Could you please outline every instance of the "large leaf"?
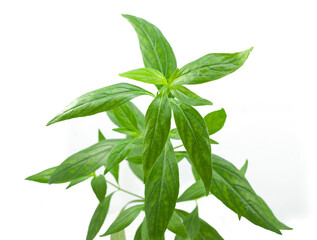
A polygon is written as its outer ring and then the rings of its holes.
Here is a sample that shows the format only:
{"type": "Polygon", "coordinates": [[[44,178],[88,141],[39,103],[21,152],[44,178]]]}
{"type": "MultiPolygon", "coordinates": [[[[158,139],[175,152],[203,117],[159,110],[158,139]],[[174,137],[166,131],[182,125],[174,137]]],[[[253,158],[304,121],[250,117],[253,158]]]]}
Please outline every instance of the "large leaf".
{"type": "Polygon", "coordinates": [[[149,239],[158,239],[156,240],[164,239],[164,234],[170,220],[173,214],[175,207],[178,195],[179,189],[179,178],[178,167],[175,155],[173,149],[172,144],[168,141],[161,155],[155,164],[146,182],[145,187],[145,212],[146,216],[149,235],[149,239]]]}
{"type": "Polygon", "coordinates": [[[172,216],[168,225],[168,230],[169,230],[179,236],[183,238],[187,238],[188,236],[187,230],[186,229],[184,225],[182,220],[176,212],[175,210],[172,216]]]}
{"type": "Polygon", "coordinates": [[[106,164],[107,159],[112,147],[119,142],[123,140],[120,139],[105,140],[91,146],[69,157],[61,164],[57,168],[49,180],[49,183],[60,183],[70,181],[82,177],[86,176],[92,173],[99,168],[105,164],[106,164]]]}
{"type": "Polygon", "coordinates": [[[172,82],[172,86],[173,85],[198,84],[216,80],[225,76],[235,71],[242,66],[248,57],[253,48],[251,48],[245,51],[233,53],[214,53],[206,55],[182,67],[178,73],[178,77],[172,82]]]}
{"type": "Polygon", "coordinates": [[[203,119],[196,109],[190,106],[172,100],[172,107],[174,115],[176,125],[180,136],[185,148],[189,155],[193,165],[197,171],[204,183],[206,190],[206,194],[208,194],[210,190],[212,171],[211,146],[210,148],[208,131],[205,123],[203,119]]]}
{"type": "Polygon", "coordinates": [[[280,229],[290,229],[276,218],[266,204],[254,191],[244,176],[234,165],[222,158],[216,155],[213,155],[214,165],[214,173],[213,175],[211,192],[229,208],[239,215],[244,217],[253,223],[264,228],[272,231],[281,234],[280,229]]]}
{"type": "Polygon", "coordinates": [[[24,180],[36,181],[34,182],[44,183],[48,183],[49,181],[49,180],[57,168],[58,167],[53,167],[48,169],[47,169],[31,176],[28,177],[24,180]]]}
{"type": "MultiPolygon", "coordinates": [[[[208,223],[201,219],[199,219],[199,231],[197,237],[194,239],[197,240],[223,240],[223,239],[215,229],[211,227],[208,223]]],[[[181,210],[176,210],[179,216],[181,216],[184,220],[187,216],[188,218],[189,213],[185,211],[181,210]]]]}
{"type": "Polygon", "coordinates": [[[184,192],[178,199],[177,202],[180,202],[193,200],[198,199],[205,196],[205,191],[203,182],[200,180],[193,184],[187,189],[184,192]]]}
{"type": "Polygon", "coordinates": [[[199,96],[185,87],[176,85],[177,86],[172,87],[171,89],[171,93],[180,101],[186,104],[194,106],[211,105],[212,105],[212,102],[199,96]]]}
{"type": "Polygon", "coordinates": [[[168,82],[167,81],[164,75],[160,72],[159,71],[152,68],[142,68],[133,70],[123,73],[119,74],[121,77],[125,77],[131,79],[147,83],[154,84],[165,84],[168,82]]]}
{"type": "Polygon", "coordinates": [[[146,113],[145,120],[145,134],[143,146],[143,158],[144,178],[145,182],[153,166],[158,158],[161,154],[166,143],[168,136],[170,128],[171,122],[171,109],[169,101],[167,96],[165,92],[163,92],[154,99],[150,105],[146,113]]]}
{"type": "Polygon", "coordinates": [[[96,196],[100,202],[105,198],[107,190],[107,183],[105,178],[104,175],[99,175],[94,177],[91,182],[91,186],[96,196]]]}
{"type": "Polygon", "coordinates": [[[227,116],[225,111],[222,107],[222,109],[212,112],[206,115],[204,118],[205,121],[207,126],[209,135],[211,135],[219,131],[224,125],[227,116]]]}
{"type": "Polygon", "coordinates": [[[103,224],[108,212],[110,201],[113,194],[110,194],[110,195],[103,199],[98,205],[96,209],[90,222],[87,235],[86,240],[93,240],[98,233],[103,224]]]}
{"type": "Polygon", "coordinates": [[[144,19],[129,15],[123,15],[132,25],[137,33],[145,67],[152,68],[157,70],[161,72],[168,79],[177,67],[175,56],[172,49],[170,45],[161,32],[158,28],[144,19]]]}
{"type": "Polygon", "coordinates": [[[119,83],[113,85],[102,88],[85,94],[81,96],[73,101],[60,113],[47,124],[47,126],[57,122],[78,117],[88,116],[113,109],[121,105],[138,96],[143,95],[148,95],[153,96],[153,94],[137,86],[131,84],[125,83],[119,83]]]}
{"type": "Polygon", "coordinates": [[[124,229],[132,223],[139,214],[143,208],[144,207],[143,204],[141,205],[136,205],[125,210],[121,211],[119,215],[115,220],[110,226],[108,229],[101,237],[109,235],[120,231],[124,229]]]}
{"type": "MultiPolygon", "coordinates": [[[[200,224],[198,212],[198,206],[196,206],[196,208],[189,214],[185,217],[183,218],[183,222],[187,232],[190,240],[195,240],[199,232],[200,224]]],[[[176,235],[175,240],[179,240],[184,239],[179,236],[177,236],[176,235]]],[[[179,213],[178,209],[176,212],[179,213]]]]}

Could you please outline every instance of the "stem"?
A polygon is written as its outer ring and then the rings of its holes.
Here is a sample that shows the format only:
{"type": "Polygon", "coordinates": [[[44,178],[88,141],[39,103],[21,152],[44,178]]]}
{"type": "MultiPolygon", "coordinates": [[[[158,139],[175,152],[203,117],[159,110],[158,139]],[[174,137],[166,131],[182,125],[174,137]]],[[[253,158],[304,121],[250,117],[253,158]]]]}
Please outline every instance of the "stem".
{"type": "Polygon", "coordinates": [[[184,146],[182,145],[184,144],[180,145],[173,148],[176,149],[184,146]]]}
{"type": "Polygon", "coordinates": [[[144,200],[144,198],[138,195],[133,193],[121,188],[122,187],[118,186],[115,184],[107,180],[106,181],[106,182],[118,189],[118,190],[134,196],[143,200],[144,200]]]}

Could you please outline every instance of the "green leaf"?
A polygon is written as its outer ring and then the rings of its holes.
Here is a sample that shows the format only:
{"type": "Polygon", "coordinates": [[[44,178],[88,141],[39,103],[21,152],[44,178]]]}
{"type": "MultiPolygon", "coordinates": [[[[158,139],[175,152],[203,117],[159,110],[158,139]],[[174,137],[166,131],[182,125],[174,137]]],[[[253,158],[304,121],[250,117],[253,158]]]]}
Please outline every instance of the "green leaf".
{"type": "Polygon", "coordinates": [[[178,167],[175,155],[173,149],[172,144],[168,141],[161,155],[153,167],[151,172],[145,185],[145,213],[146,217],[149,236],[150,239],[158,239],[156,240],[164,239],[164,234],[170,220],[172,216],[174,211],[179,190],[179,178],[178,167]]]}
{"type": "Polygon", "coordinates": [[[202,98],[195,93],[191,91],[187,88],[183,86],[179,86],[177,85],[172,88],[171,89],[172,94],[181,102],[190,105],[195,106],[212,105],[212,102],[206,99],[202,98]]]}
{"type": "Polygon", "coordinates": [[[155,84],[165,84],[168,82],[167,81],[164,75],[160,72],[159,71],[152,68],[142,68],[133,70],[123,73],[119,74],[121,77],[125,77],[131,79],[139,81],[146,83],[155,84]]]}
{"type": "Polygon", "coordinates": [[[163,92],[154,99],[150,105],[146,113],[145,120],[145,134],[143,146],[143,158],[144,178],[145,182],[153,166],[158,158],[161,154],[166,143],[169,134],[171,122],[171,109],[169,101],[167,96],[165,92],[163,92]]]}
{"type": "Polygon", "coordinates": [[[68,189],[88,179],[94,175],[91,174],[80,178],[79,178],[72,180],[66,188],[67,189],[68,189]]]}
{"type": "Polygon", "coordinates": [[[124,240],[126,239],[125,235],[125,231],[123,229],[122,231],[112,234],[110,238],[112,240],[124,240]]]}
{"type": "Polygon", "coordinates": [[[181,140],[181,139],[178,132],[177,128],[173,128],[175,129],[170,130],[169,136],[171,139],[180,140],[181,140]]]}
{"type": "Polygon", "coordinates": [[[147,224],[145,223],[147,223],[146,218],[146,216],[145,216],[142,223],[141,236],[142,234],[142,240],[150,240],[148,232],[147,224]]]}
{"type": "Polygon", "coordinates": [[[91,186],[96,196],[100,202],[105,198],[107,190],[107,183],[105,178],[104,175],[99,175],[94,177],[91,182],[91,186]]]}
{"type": "Polygon", "coordinates": [[[104,222],[107,215],[111,198],[113,194],[114,193],[112,193],[101,201],[98,205],[96,209],[90,222],[87,235],[86,240],[93,240],[100,230],[104,222]]]}
{"type": "Polygon", "coordinates": [[[181,202],[186,201],[195,200],[205,196],[205,191],[203,182],[200,180],[193,184],[187,189],[184,192],[178,199],[177,202],[181,202]]]}
{"type": "Polygon", "coordinates": [[[209,139],[210,144],[220,144],[218,142],[212,139],[209,139]]]}
{"type": "Polygon", "coordinates": [[[272,212],[262,199],[256,194],[244,176],[234,165],[222,158],[216,155],[213,155],[214,165],[214,171],[211,192],[229,208],[239,215],[244,217],[256,225],[272,231],[281,235],[280,229],[289,229],[286,225],[282,224],[273,214],[272,212]]]}
{"type": "Polygon", "coordinates": [[[182,67],[178,73],[178,77],[173,81],[171,85],[199,84],[219,79],[235,71],[241,67],[244,63],[248,57],[253,48],[251,48],[245,51],[233,53],[214,53],[206,55],[182,67]]]}
{"type": "MultiPolygon", "coordinates": [[[[184,218],[183,217],[183,222],[186,228],[188,234],[191,240],[195,240],[199,232],[200,224],[200,219],[198,215],[198,206],[196,206],[196,208],[189,214],[184,218]]],[[[177,236],[176,235],[175,240],[183,239],[181,237],[177,236]]],[[[180,213],[178,212],[180,211],[176,210],[177,213],[180,213]]]]}
{"type": "Polygon", "coordinates": [[[189,155],[193,165],[197,171],[204,183],[206,190],[207,196],[210,190],[212,172],[212,166],[211,149],[209,141],[209,137],[206,125],[203,118],[201,116],[193,107],[172,100],[172,107],[174,115],[175,122],[180,136],[182,140],[183,144],[189,155]]]}
{"type": "Polygon", "coordinates": [[[132,171],[142,182],[144,181],[143,166],[138,164],[136,164],[132,162],[128,162],[129,166],[132,171]]]}
{"type": "Polygon", "coordinates": [[[129,15],[123,15],[132,25],[137,33],[145,67],[155,69],[159,71],[168,79],[177,67],[175,56],[172,49],[170,45],[161,32],[158,28],[144,19],[129,15]]]}
{"type": "Polygon", "coordinates": [[[123,140],[113,147],[110,153],[105,166],[105,172],[106,172],[110,171],[113,167],[117,165],[126,158],[132,149],[133,147],[133,141],[135,141],[135,139],[133,138],[129,138],[123,140]]]}
{"type": "Polygon", "coordinates": [[[92,173],[105,164],[106,164],[107,159],[112,148],[114,145],[123,140],[119,139],[115,139],[111,140],[105,140],[91,146],[69,157],[61,164],[57,168],[49,180],[49,183],[61,183],[71,181],[78,178],[86,176],[92,173]]]}
{"type": "Polygon", "coordinates": [[[100,129],[98,129],[98,140],[99,142],[105,140],[106,140],[106,139],[102,133],[100,129]]]}
{"type": "MultiPolygon", "coordinates": [[[[194,239],[197,240],[223,240],[223,239],[215,229],[211,227],[208,223],[201,219],[199,219],[199,231],[197,237],[194,239]]],[[[189,214],[189,213],[182,210],[177,210],[177,212],[184,220],[189,214]]]]}
{"type": "Polygon", "coordinates": [[[174,211],[171,219],[168,225],[168,230],[169,230],[179,236],[183,238],[188,238],[188,234],[186,229],[182,221],[182,220],[176,212],[174,211]]]}
{"type": "Polygon", "coordinates": [[[140,133],[134,129],[124,128],[113,128],[115,129],[111,129],[116,132],[117,132],[130,136],[136,136],[140,133]]]}
{"type": "Polygon", "coordinates": [[[85,94],[81,96],[73,101],[60,113],[47,124],[47,126],[57,122],[78,117],[82,117],[89,116],[95,114],[113,109],[121,105],[138,96],[147,95],[154,96],[153,94],[137,86],[131,84],[125,83],[120,83],[102,88],[85,94]]]}
{"type": "Polygon", "coordinates": [[[186,158],[187,160],[191,165],[193,175],[196,181],[199,181],[201,179],[200,176],[194,166],[187,152],[185,151],[179,151],[175,153],[178,153],[176,154],[183,157],[181,158],[186,158]]]}
{"type": "Polygon", "coordinates": [[[142,240],[142,225],[143,221],[139,226],[135,234],[134,239],[135,240],[142,240]]]}
{"type": "Polygon", "coordinates": [[[209,135],[211,135],[219,131],[224,125],[227,116],[224,109],[222,107],[222,109],[210,113],[205,116],[204,119],[206,123],[208,130],[209,135]]]}
{"type": "Polygon", "coordinates": [[[109,235],[120,231],[124,229],[132,223],[139,214],[143,208],[144,207],[143,204],[141,205],[136,205],[131,207],[127,209],[122,211],[112,224],[110,226],[108,229],[101,237],[109,235]]]}
{"type": "Polygon", "coordinates": [[[47,169],[31,176],[28,177],[24,180],[28,180],[37,182],[42,183],[48,183],[55,170],[57,169],[57,167],[54,167],[47,169]]]}
{"type": "Polygon", "coordinates": [[[240,171],[243,176],[245,176],[248,166],[248,160],[246,160],[246,161],[242,167],[241,167],[240,171]]]}

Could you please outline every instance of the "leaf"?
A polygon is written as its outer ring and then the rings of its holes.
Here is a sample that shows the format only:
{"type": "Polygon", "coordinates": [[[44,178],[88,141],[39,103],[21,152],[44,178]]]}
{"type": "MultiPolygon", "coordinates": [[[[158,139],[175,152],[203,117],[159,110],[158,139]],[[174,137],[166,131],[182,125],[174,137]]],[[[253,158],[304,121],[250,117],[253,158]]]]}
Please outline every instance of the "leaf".
{"type": "Polygon", "coordinates": [[[136,205],[131,207],[127,209],[122,211],[112,224],[110,226],[106,232],[102,235],[100,237],[106,236],[120,231],[124,229],[132,223],[139,214],[143,208],[144,207],[143,204],[141,205],[136,205]]]}
{"type": "Polygon", "coordinates": [[[169,225],[168,223],[168,228],[170,231],[183,238],[187,238],[188,236],[186,229],[181,219],[178,214],[174,211],[171,219],[170,220],[169,225]]]}
{"type": "Polygon", "coordinates": [[[91,186],[96,196],[100,202],[105,198],[107,190],[107,183],[105,178],[104,175],[99,175],[94,177],[91,182],[91,186]]]}
{"type": "Polygon", "coordinates": [[[186,201],[195,200],[205,196],[205,191],[203,182],[200,180],[193,184],[187,189],[184,192],[178,199],[177,202],[181,202],[186,201]]]}
{"type": "Polygon", "coordinates": [[[145,183],[148,176],[153,166],[158,158],[162,152],[167,140],[169,134],[171,122],[171,109],[169,101],[167,96],[165,92],[163,92],[154,99],[150,105],[146,113],[145,120],[145,134],[143,146],[143,157],[144,179],[145,183]]]}
{"type": "Polygon", "coordinates": [[[182,67],[178,73],[178,77],[170,84],[172,85],[198,84],[199,84],[219,79],[235,71],[241,67],[244,63],[248,57],[253,48],[251,48],[245,51],[233,53],[214,53],[206,55],[182,67]]]}
{"type": "Polygon", "coordinates": [[[54,167],[47,169],[31,176],[28,177],[24,180],[36,181],[34,182],[44,183],[48,183],[50,178],[53,174],[54,172],[57,168],[58,167],[54,167]]]}
{"type": "Polygon", "coordinates": [[[57,122],[78,117],[82,117],[89,116],[95,114],[113,109],[121,105],[138,96],[147,95],[154,96],[153,94],[137,86],[131,84],[125,83],[120,83],[102,88],[85,94],[81,96],[73,101],[60,113],[47,124],[47,126],[57,122]]]}
{"type": "Polygon", "coordinates": [[[93,240],[100,230],[104,222],[107,215],[111,198],[113,194],[114,193],[112,193],[101,201],[98,205],[96,209],[90,222],[87,235],[86,240],[93,240]]]}
{"type": "Polygon", "coordinates": [[[172,107],[174,115],[175,122],[180,136],[182,140],[183,144],[189,155],[193,165],[202,179],[204,183],[206,190],[207,196],[210,190],[212,172],[212,166],[211,149],[209,141],[209,137],[206,125],[203,119],[196,109],[190,106],[172,100],[172,107]]]}
{"type": "Polygon", "coordinates": [[[136,139],[132,138],[127,138],[129,139],[125,139],[120,142],[112,148],[108,158],[105,167],[105,172],[106,172],[110,171],[113,167],[117,165],[126,158],[132,149],[133,147],[133,141],[136,139]]]}
{"type": "Polygon", "coordinates": [[[175,153],[178,153],[176,154],[183,157],[181,158],[186,158],[187,160],[191,165],[193,175],[196,181],[199,181],[201,179],[191,160],[187,152],[185,151],[179,151],[175,153]]]}
{"type": "MultiPolygon", "coordinates": [[[[196,206],[196,208],[189,214],[184,218],[183,219],[184,227],[185,225],[188,234],[191,240],[194,240],[197,236],[199,231],[200,225],[200,221],[198,214],[198,206],[196,206]]],[[[183,239],[181,237],[177,236],[176,235],[175,240],[183,239]]],[[[176,210],[177,213],[180,213],[178,212],[180,211],[176,210]]]]}
{"type": "Polygon", "coordinates": [[[136,231],[134,238],[134,240],[142,240],[142,225],[143,221],[139,226],[137,230],[136,231]]]}
{"type": "MultiPolygon", "coordinates": [[[[208,223],[201,219],[199,219],[199,231],[197,237],[194,239],[197,240],[223,240],[223,239],[215,229],[211,227],[208,223]]],[[[180,217],[181,216],[184,220],[189,214],[189,213],[182,210],[176,210],[180,217]]]]}
{"type": "Polygon", "coordinates": [[[125,235],[125,231],[123,229],[122,231],[112,234],[110,238],[112,240],[124,240],[126,239],[125,235]]]}
{"type": "Polygon", "coordinates": [[[209,139],[210,144],[220,144],[218,142],[212,139],[209,139]]]}
{"type": "Polygon", "coordinates": [[[190,105],[195,106],[212,105],[212,101],[211,103],[209,100],[202,98],[187,88],[183,86],[179,86],[177,85],[172,88],[171,89],[172,94],[181,102],[190,105]]]}
{"type": "Polygon", "coordinates": [[[144,181],[143,166],[138,164],[136,164],[132,162],[128,162],[129,166],[132,171],[142,182],[144,181]]]}
{"type": "Polygon", "coordinates": [[[123,16],[131,23],[137,33],[145,67],[155,69],[161,72],[168,79],[177,67],[176,59],[172,49],[170,45],[161,32],[158,28],[144,19],[129,15],[124,14],[123,16]]]}
{"type": "Polygon", "coordinates": [[[113,131],[117,132],[130,136],[136,136],[140,133],[136,130],[131,129],[127,128],[116,128],[112,129],[113,131]]]}
{"type": "Polygon", "coordinates": [[[224,125],[227,116],[224,109],[222,107],[222,109],[210,113],[205,116],[204,119],[206,123],[208,130],[209,135],[211,135],[219,131],[224,125]]]}
{"type": "Polygon", "coordinates": [[[243,176],[245,176],[248,166],[248,160],[246,160],[246,161],[242,167],[241,167],[240,171],[243,176]]]}
{"type": "Polygon", "coordinates": [[[146,217],[149,236],[150,239],[164,239],[164,234],[170,220],[172,216],[174,211],[179,190],[179,178],[178,167],[175,155],[173,149],[172,144],[168,141],[161,155],[153,167],[151,172],[145,185],[145,213],[146,217]]]}
{"type": "Polygon", "coordinates": [[[92,178],[92,174],[79,178],[72,180],[66,188],[66,189],[70,189],[69,188],[74,186],[90,178],[91,176],[92,178]]]}
{"type": "Polygon", "coordinates": [[[167,81],[164,75],[160,72],[159,71],[152,68],[142,68],[133,70],[123,73],[119,74],[119,76],[124,77],[135,80],[140,81],[145,83],[156,84],[165,84],[168,82],[167,81]]]}
{"type": "Polygon", "coordinates": [[[49,180],[49,183],[61,183],[71,181],[78,178],[86,176],[92,173],[105,164],[112,147],[119,142],[123,140],[120,139],[115,139],[111,140],[105,140],[91,146],[69,157],[61,164],[57,168],[49,180]]]}
{"type": "Polygon", "coordinates": [[[280,229],[289,229],[286,225],[282,224],[273,214],[272,212],[265,203],[254,191],[244,176],[234,165],[222,158],[216,155],[213,155],[214,163],[214,171],[211,192],[229,208],[239,215],[244,217],[256,225],[272,231],[281,235],[280,229]]]}
{"type": "Polygon", "coordinates": [[[173,128],[175,129],[170,130],[169,136],[171,139],[180,140],[181,139],[178,132],[177,128],[173,128]]]}
{"type": "Polygon", "coordinates": [[[148,233],[148,230],[146,222],[147,222],[146,220],[146,216],[145,216],[142,223],[141,236],[142,234],[142,240],[150,240],[148,233]]]}
{"type": "Polygon", "coordinates": [[[99,142],[105,140],[106,140],[106,139],[102,133],[100,129],[98,129],[98,140],[99,142]]]}

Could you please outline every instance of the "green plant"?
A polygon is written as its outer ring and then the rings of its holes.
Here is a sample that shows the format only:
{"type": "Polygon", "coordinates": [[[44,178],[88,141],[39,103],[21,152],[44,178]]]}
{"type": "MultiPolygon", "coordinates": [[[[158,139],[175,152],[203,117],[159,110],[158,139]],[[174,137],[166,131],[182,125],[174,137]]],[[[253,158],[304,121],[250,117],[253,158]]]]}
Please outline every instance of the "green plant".
{"type": "Polygon", "coordinates": [[[290,229],[276,218],[268,206],[254,191],[245,177],[248,162],[239,170],[227,160],[211,153],[211,144],[219,144],[209,136],[219,131],[225,123],[226,115],[224,109],[211,112],[203,118],[193,106],[212,105],[210,101],[202,98],[182,85],[199,84],[219,79],[235,71],[244,64],[252,49],[231,54],[225,53],[208,54],[178,69],[175,57],[171,47],[158,28],[143,19],[128,15],[123,15],[132,25],[137,33],[145,67],[120,74],[120,76],[151,84],[155,84],[158,90],[155,95],[137,86],[126,83],[118,83],[85,94],[76,99],[46,125],[50,125],[64,120],[106,112],[113,123],[119,126],[114,131],[125,134],[125,139],[105,139],[99,129],[99,142],[69,157],[58,166],[43,171],[26,179],[42,183],[69,183],[67,188],[91,178],[91,186],[99,202],[91,220],[86,240],[93,240],[104,223],[112,196],[117,191],[107,194],[107,185],[112,185],[119,191],[123,191],[136,197],[136,199],[126,204],[116,219],[102,236],[111,235],[111,239],[125,239],[124,229],[135,220],[141,211],[145,211],[145,218],[137,230],[134,239],[162,240],[167,229],[176,234],[175,239],[223,239],[214,228],[198,216],[198,205],[191,213],[175,208],[178,202],[195,200],[212,194],[240,217],[244,217],[256,225],[280,234],[280,230],[290,229]],[[119,187],[119,164],[124,160],[128,161],[131,170],[145,185],[144,198],[119,187]],[[179,196],[179,181],[178,162],[187,160],[191,167],[195,181],[190,187],[179,196]],[[148,95],[154,98],[145,115],[129,100],[142,95],[148,95]],[[173,147],[171,140],[181,140],[184,145],[173,147]],[[114,176],[116,184],[107,180],[109,172],[114,176]],[[104,166],[104,174],[96,175],[95,171],[104,166]],[[171,129],[172,112],[177,128],[171,129]],[[183,146],[187,151],[176,150],[183,146]]]}

